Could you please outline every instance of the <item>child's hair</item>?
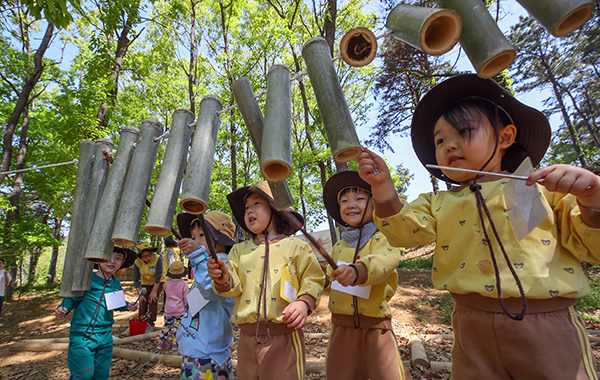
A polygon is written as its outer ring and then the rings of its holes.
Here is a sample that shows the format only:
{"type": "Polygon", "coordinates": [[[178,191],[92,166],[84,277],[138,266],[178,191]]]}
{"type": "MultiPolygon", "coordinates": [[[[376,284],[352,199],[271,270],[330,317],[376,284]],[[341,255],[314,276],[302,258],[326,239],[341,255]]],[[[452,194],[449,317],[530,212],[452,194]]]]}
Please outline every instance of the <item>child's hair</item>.
{"type": "Polygon", "coordinates": [[[169,247],[177,247],[178,245],[176,240],[171,236],[167,236],[164,241],[166,246],[169,247]]]}
{"type": "Polygon", "coordinates": [[[338,196],[338,203],[340,198],[344,195],[351,192],[356,193],[363,192],[369,194],[369,196],[372,196],[371,192],[363,188],[359,187],[348,187],[342,190],[341,190],[338,196]]]}

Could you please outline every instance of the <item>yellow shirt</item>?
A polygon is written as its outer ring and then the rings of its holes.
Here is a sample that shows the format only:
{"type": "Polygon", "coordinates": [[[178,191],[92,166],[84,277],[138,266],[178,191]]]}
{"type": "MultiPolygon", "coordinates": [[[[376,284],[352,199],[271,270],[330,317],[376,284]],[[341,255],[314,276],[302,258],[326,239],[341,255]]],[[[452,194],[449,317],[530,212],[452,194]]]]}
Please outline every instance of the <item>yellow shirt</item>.
{"type": "MultiPolygon", "coordinates": [[[[482,192],[503,245],[522,284],[527,298],[536,299],[546,299],[556,297],[578,298],[589,294],[589,285],[578,260],[600,263],[600,229],[590,227],[583,222],[575,196],[547,191],[543,186],[537,185],[547,215],[545,219],[521,241],[517,240],[508,217],[503,191],[506,180],[482,183],[482,192]]],[[[432,279],[435,287],[459,294],[476,293],[486,297],[498,298],[493,265],[485,237],[482,230],[474,193],[467,188],[457,192],[442,191],[435,195],[431,193],[423,194],[416,200],[403,206],[399,213],[387,218],[380,218],[375,215],[375,222],[393,246],[411,247],[426,243],[436,243],[432,279]]],[[[503,297],[519,297],[519,291],[486,218],[486,226],[499,269],[503,297]]]]}
{"type": "Polygon", "coordinates": [[[159,259],[163,261],[163,268],[161,277],[160,282],[166,282],[166,274],[167,268],[163,260],[160,255],[155,253],[152,259],[149,263],[144,262],[141,258],[136,258],[135,263],[140,273],[140,283],[143,285],[154,285],[156,281],[156,277],[155,272],[157,263],[159,259]]]}
{"type": "MultiPolygon", "coordinates": [[[[299,290],[296,296],[309,295],[318,303],[325,281],[325,276],[312,250],[308,244],[300,239],[293,237],[289,237],[275,243],[269,243],[269,257],[267,289],[267,320],[276,323],[282,323],[282,312],[290,303],[280,297],[282,267],[287,266],[291,273],[299,279],[299,290]]],[[[228,297],[236,297],[236,302],[232,322],[238,324],[253,323],[257,322],[257,311],[265,254],[265,244],[257,245],[251,241],[246,241],[233,246],[228,256],[227,264],[233,284],[232,288],[225,292],[218,292],[213,285],[216,293],[228,297]]],[[[261,304],[261,312],[260,321],[264,320],[261,304]]]]}
{"type": "MultiPolygon", "coordinates": [[[[398,248],[394,248],[389,244],[387,239],[379,230],[358,252],[357,263],[362,263],[366,266],[368,273],[366,282],[358,286],[372,286],[369,299],[358,298],[359,313],[369,317],[388,318],[392,316],[388,303],[395,293],[397,286],[398,277],[396,269],[401,259],[401,253],[398,248]]],[[[329,307],[332,313],[337,314],[353,315],[353,296],[339,291],[331,290],[330,294],[329,307]]],[[[332,257],[336,263],[339,260],[352,264],[355,248],[340,239],[332,249],[332,257]]],[[[332,274],[332,268],[328,265],[328,275],[332,274]]]]}

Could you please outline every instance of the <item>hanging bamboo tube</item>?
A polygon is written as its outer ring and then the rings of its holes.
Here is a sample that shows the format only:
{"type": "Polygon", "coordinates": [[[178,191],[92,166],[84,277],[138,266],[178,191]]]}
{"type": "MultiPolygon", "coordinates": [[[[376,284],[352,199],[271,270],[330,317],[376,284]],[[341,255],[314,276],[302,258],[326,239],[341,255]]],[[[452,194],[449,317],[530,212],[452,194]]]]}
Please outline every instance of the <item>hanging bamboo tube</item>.
{"type": "Polygon", "coordinates": [[[496,75],[508,67],[513,61],[516,55],[514,48],[503,34],[487,9],[484,2],[480,0],[436,0],[441,7],[454,10],[460,16],[463,26],[461,35],[459,41],[461,45],[475,69],[479,77],[484,78],[489,78],[496,75]]]}
{"type": "Polygon", "coordinates": [[[80,239],[73,274],[73,279],[71,287],[71,291],[85,291],[90,289],[91,279],[93,267],[93,263],[83,259],[87,248],[95,218],[106,183],[110,164],[102,154],[102,150],[112,151],[113,143],[109,138],[101,138],[96,141],[94,152],[94,162],[92,168],[90,185],[86,202],[80,239]]]}
{"type": "Polygon", "coordinates": [[[267,180],[275,182],[280,182],[287,179],[291,173],[291,108],[290,75],[289,69],[283,65],[274,65],[269,69],[267,77],[267,91],[263,135],[270,137],[263,140],[260,157],[261,167],[261,172],[267,180]]]}
{"type": "Polygon", "coordinates": [[[521,5],[543,25],[546,29],[556,37],[561,37],[575,30],[585,23],[589,18],[594,10],[594,1],[586,0],[517,0],[521,5]]]}
{"type": "Polygon", "coordinates": [[[362,27],[358,27],[350,30],[344,35],[340,43],[340,53],[343,60],[348,64],[355,67],[360,67],[365,66],[372,62],[376,55],[377,51],[377,40],[373,33],[369,29],[362,27]]]}
{"type": "Polygon", "coordinates": [[[73,207],[68,242],[65,256],[61,284],[59,294],[60,297],[75,297],[82,296],[84,292],[73,292],[71,289],[74,267],[76,262],[75,258],[77,254],[79,244],[79,240],[81,236],[82,222],[85,211],[85,206],[91,180],[91,173],[93,162],[94,146],[96,145],[91,141],[81,141],[79,147],[79,153],[76,182],[73,197],[73,207]]]}
{"type": "Polygon", "coordinates": [[[220,118],[218,113],[222,108],[222,104],[218,98],[212,95],[207,95],[202,100],[200,104],[198,117],[193,137],[181,195],[180,206],[184,211],[194,214],[200,214],[206,211],[208,202],[216,141],[220,122],[220,118]]]}
{"type": "Polygon", "coordinates": [[[163,127],[161,123],[152,119],[144,119],[140,127],[140,131],[132,158],[123,190],[123,195],[120,200],[116,219],[112,234],[111,240],[117,245],[132,247],[137,244],[138,237],[153,169],[160,142],[158,138],[163,133],[163,127]]]}
{"type": "Polygon", "coordinates": [[[117,151],[107,179],[105,188],[101,198],[99,207],[95,217],[88,244],[85,253],[85,259],[95,263],[108,262],[112,259],[113,245],[111,238],[120,200],[122,196],[126,177],[133,153],[134,149],[134,144],[139,133],[139,129],[135,127],[124,127],[121,132],[117,151]]]}
{"type": "Polygon", "coordinates": [[[461,19],[455,11],[447,9],[413,6],[401,4],[392,9],[387,18],[386,27],[391,30],[393,37],[406,43],[430,55],[441,55],[452,49],[458,41],[462,28],[461,19]]]}
{"type": "Polygon", "coordinates": [[[153,235],[165,236],[170,234],[174,215],[176,210],[177,202],[181,185],[191,138],[191,125],[194,119],[194,115],[191,111],[184,109],[178,109],[173,113],[169,136],[169,139],[151,205],[146,222],[145,231],[153,235]]]}
{"type": "Polygon", "coordinates": [[[307,69],[314,91],[320,113],[334,160],[338,162],[348,162],[358,157],[362,150],[343,92],[333,65],[329,50],[329,46],[323,38],[317,37],[309,40],[304,46],[302,53],[306,63],[307,69]]]}
{"type": "MultiPolygon", "coordinates": [[[[264,122],[262,113],[258,104],[254,97],[254,93],[250,81],[247,77],[242,77],[232,83],[231,87],[237,104],[260,161],[263,136],[263,130],[264,122]]],[[[269,185],[276,203],[277,210],[282,210],[294,205],[294,201],[286,181],[278,182],[268,181],[269,185]]]]}

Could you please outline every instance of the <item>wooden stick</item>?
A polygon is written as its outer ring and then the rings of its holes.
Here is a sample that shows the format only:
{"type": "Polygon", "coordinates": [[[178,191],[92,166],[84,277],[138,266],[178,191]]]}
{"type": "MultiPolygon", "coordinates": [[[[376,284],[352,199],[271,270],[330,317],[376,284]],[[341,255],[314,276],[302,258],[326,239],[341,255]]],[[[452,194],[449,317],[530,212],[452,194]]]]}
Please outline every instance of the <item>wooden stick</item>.
{"type": "Polygon", "coordinates": [[[328,263],[334,270],[338,267],[334,260],[331,257],[325,250],[321,244],[308,233],[302,225],[292,213],[288,210],[282,210],[278,211],[295,229],[300,230],[309,241],[317,248],[319,252],[325,259],[328,263]]]}
{"type": "Polygon", "coordinates": [[[218,263],[218,258],[214,248],[212,236],[210,235],[208,227],[203,214],[199,214],[199,221],[202,229],[204,233],[206,244],[207,245],[210,257],[214,259],[216,263],[217,261],[218,263]]]}
{"type": "Polygon", "coordinates": [[[104,149],[101,151],[103,155],[110,164],[112,164],[114,160],[114,159],[110,153],[105,149],[104,149]]]}
{"type": "Polygon", "coordinates": [[[429,369],[430,367],[430,363],[427,356],[423,343],[418,337],[412,337],[410,341],[411,355],[411,366],[418,366],[422,368],[429,369]]]}

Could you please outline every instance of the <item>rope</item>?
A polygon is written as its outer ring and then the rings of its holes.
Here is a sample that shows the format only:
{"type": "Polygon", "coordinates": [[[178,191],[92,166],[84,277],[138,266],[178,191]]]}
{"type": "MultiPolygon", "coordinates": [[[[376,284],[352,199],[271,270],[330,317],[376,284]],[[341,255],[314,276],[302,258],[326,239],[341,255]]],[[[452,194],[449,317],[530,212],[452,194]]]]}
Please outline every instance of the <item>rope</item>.
{"type": "Polygon", "coordinates": [[[70,164],[76,164],[78,163],[78,159],[74,159],[74,160],[66,162],[59,163],[40,166],[35,166],[28,168],[10,171],[2,172],[0,172],[0,175],[5,175],[23,172],[32,170],[36,170],[40,169],[53,167],[70,164]]]}

